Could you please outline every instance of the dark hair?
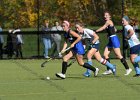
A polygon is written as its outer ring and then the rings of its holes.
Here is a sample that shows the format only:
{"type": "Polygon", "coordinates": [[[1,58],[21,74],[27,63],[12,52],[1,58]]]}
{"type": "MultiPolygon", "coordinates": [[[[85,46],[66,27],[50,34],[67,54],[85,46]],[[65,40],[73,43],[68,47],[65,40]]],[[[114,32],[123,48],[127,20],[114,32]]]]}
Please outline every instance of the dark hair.
{"type": "Polygon", "coordinates": [[[133,26],[138,25],[138,21],[137,18],[132,18],[134,19],[130,19],[130,25],[133,26]]]}
{"type": "Polygon", "coordinates": [[[111,15],[110,11],[107,10],[103,13],[108,13],[111,17],[111,15]]]}

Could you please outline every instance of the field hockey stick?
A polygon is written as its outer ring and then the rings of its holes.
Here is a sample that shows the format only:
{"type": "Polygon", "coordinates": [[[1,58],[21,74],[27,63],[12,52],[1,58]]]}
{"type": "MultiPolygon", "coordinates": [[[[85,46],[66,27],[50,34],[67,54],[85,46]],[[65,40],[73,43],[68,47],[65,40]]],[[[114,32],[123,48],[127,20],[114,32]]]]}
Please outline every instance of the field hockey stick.
{"type": "Polygon", "coordinates": [[[75,58],[66,66],[69,67],[77,60],[75,58]]]}
{"type": "MultiPolygon", "coordinates": [[[[41,67],[45,67],[45,64],[54,59],[55,59],[56,55],[55,57],[52,57],[45,61],[41,64],[41,67]]],[[[69,46],[68,48],[64,50],[64,51],[59,53],[59,55],[60,55],[71,49],[69,46]]],[[[57,56],[58,56],[58,55],[57,54],[57,56]]]]}

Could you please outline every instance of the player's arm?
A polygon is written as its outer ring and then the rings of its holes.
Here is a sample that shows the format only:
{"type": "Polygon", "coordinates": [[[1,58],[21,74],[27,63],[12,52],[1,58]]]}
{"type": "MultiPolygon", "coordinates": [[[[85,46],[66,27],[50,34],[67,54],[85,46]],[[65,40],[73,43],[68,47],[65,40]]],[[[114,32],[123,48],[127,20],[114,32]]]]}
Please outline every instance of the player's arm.
{"type": "Polygon", "coordinates": [[[128,31],[128,36],[127,34],[126,39],[130,39],[133,34],[134,34],[134,30],[130,29],[128,31]]]}
{"type": "Polygon", "coordinates": [[[99,32],[104,30],[109,26],[109,22],[106,22],[103,26],[96,30],[96,32],[99,32]]]}
{"type": "Polygon", "coordinates": [[[98,39],[99,41],[99,36],[94,32],[93,31],[94,40],[93,38],[92,44],[94,44],[98,39]]]}
{"type": "Polygon", "coordinates": [[[73,48],[75,44],[79,42],[82,38],[82,37],[75,32],[71,30],[70,33],[72,36],[77,38],[71,45],[70,47],[73,48]]]}

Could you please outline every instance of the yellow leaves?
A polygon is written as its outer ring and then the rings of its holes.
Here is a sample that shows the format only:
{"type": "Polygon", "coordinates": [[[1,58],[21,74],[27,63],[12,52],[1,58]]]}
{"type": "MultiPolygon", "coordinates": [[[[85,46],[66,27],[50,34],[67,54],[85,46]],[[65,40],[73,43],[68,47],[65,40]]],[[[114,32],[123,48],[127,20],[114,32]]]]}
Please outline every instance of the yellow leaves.
{"type": "Polygon", "coordinates": [[[58,5],[60,5],[65,1],[62,0],[57,0],[58,5]]]}
{"type": "Polygon", "coordinates": [[[35,24],[37,20],[37,14],[35,13],[31,13],[28,15],[29,21],[29,25],[31,26],[35,26],[35,24]]]}
{"type": "Polygon", "coordinates": [[[59,6],[60,5],[66,5],[70,3],[71,2],[73,1],[69,0],[71,1],[67,0],[57,0],[59,6]]]}
{"type": "MultiPolygon", "coordinates": [[[[113,17],[117,18],[121,15],[118,14],[121,12],[121,1],[119,0],[110,0],[110,2],[106,2],[109,0],[39,0],[40,5],[38,6],[40,7],[39,11],[40,23],[45,19],[47,18],[53,21],[53,20],[58,19],[67,19],[72,21],[81,20],[85,21],[86,23],[90,23],[97,22],[98,17],[97,19],[96,15],[97,15],[101,17],[102,14],[104,9],[109,7],[109,8],[114,15],[113,17]],[[109,5],[111,6],[108,6],[109,5]]],[[[0,7],[0,11],[1,15],[0,18],[5,20],[8,21],[4,23],[12,23],[9,21],[15,20],[12,22],[16,21],[16,24],[25,27],[35,27],[35,26],[37,22],[37,0],[3,0],[3,1],[0,7]]],[[[134,2],[137,4],[139,0],[133,0],[133,9],[125,3],[125,11],[123,11],[127,14],[135,16],[140,16],[139,12],[140,12],[138,8],[137,9],[135,4],[134,6],[134,2]]]]}
{"type": "Polygon", "coordinates": [[[29,26],[30,26],[34,27],[36,23],[37,18],[37,14],[34,10],[35,6],[35,0],[25,0],[26,7],[26,11],[21,14],[27,14],[28,18],[28,22],[29,26]]]}
{"type": "Polygon", "coordinates": [[[28,5],[30,7],[34,5],[35,4],[35,0],[25,0],[26,5],[28,5]]]}
{"type": "Polygon", "coordinates": [[[86,6],[91,3],[91,0],[81,0],[82,3],[86,6]]]}

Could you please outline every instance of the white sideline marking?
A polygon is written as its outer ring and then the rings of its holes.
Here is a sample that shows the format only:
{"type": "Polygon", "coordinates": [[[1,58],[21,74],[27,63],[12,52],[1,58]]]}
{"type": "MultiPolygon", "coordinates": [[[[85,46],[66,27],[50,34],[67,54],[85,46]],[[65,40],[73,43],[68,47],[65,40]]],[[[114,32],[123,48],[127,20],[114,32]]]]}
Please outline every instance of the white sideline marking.
{"type": "Polygon", "coordinates": [[[30,82],[18,81],[20,82],[16,81],[18,82],[1,82],[0,85],[11,84],[20,84],[18,83],[22,84],[27,83],[32,83],[30,82]]]}
{"type": "MultiPolygon", "coordinates": [[[[15,94],[8,94],[4,95],[6,94],[1,94],[0,97],[13,96],[22,96],[35,95],[44,95],[55,94],[53,93],[58,94],[63,94],[64,92],[52,92],[46,93],[47,92],[43,93],[23,93],[19,94],[21,93],[15,94]]],[[[69,92],[65,92],[66,93],[78,93],[79,92],[80,93],[82,91],[67,91],[69,92]]]]}

